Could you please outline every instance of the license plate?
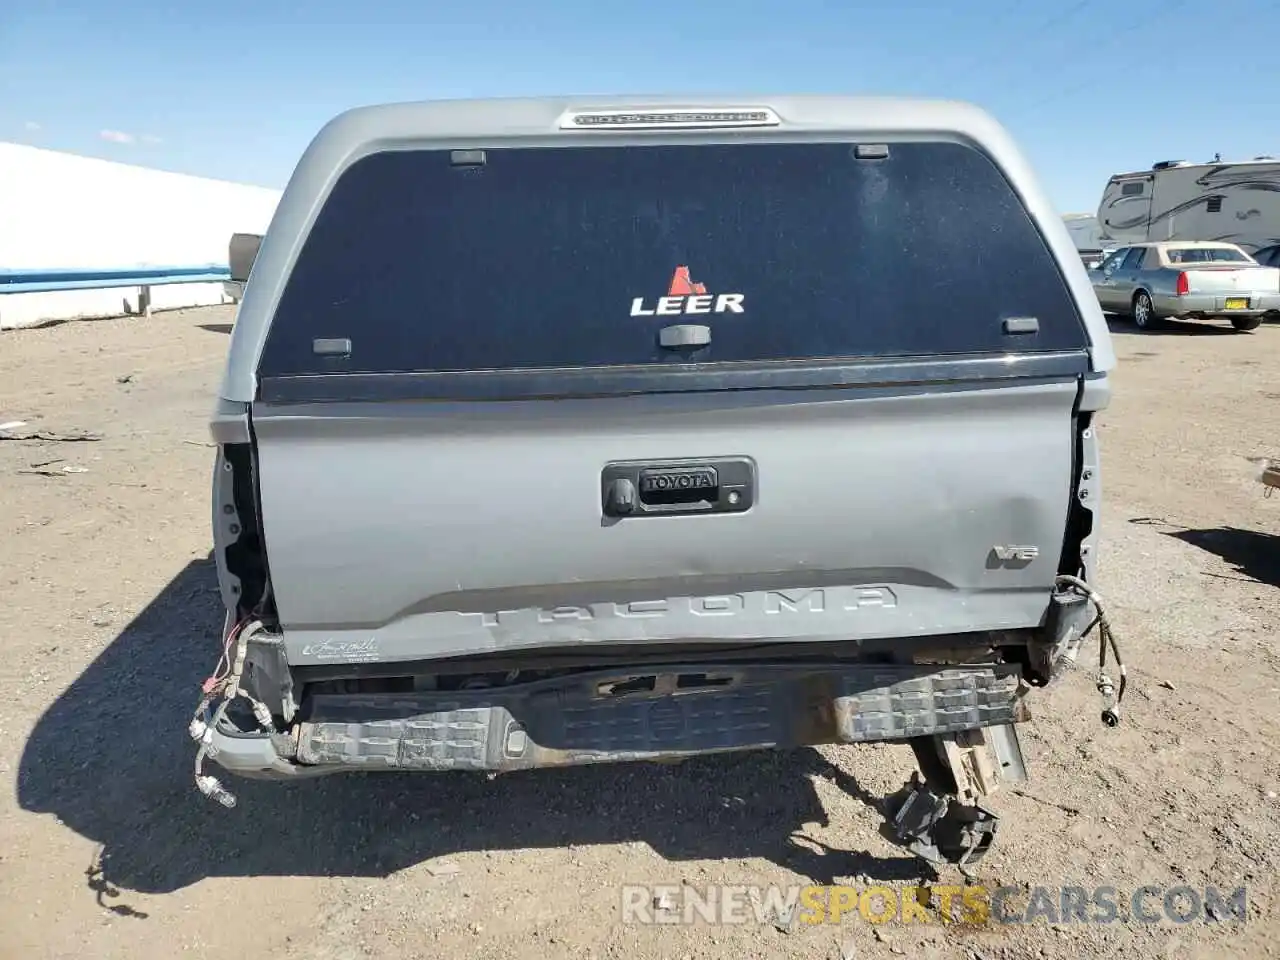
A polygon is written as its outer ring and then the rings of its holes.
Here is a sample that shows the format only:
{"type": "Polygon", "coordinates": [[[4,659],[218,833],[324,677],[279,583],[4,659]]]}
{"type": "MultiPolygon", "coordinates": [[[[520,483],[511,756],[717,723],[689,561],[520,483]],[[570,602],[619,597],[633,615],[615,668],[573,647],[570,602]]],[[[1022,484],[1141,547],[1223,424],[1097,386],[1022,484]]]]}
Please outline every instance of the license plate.
{"type": "Polygon", "coordinates": [[[1225,298],[1225,308],[1229,310],[1248,309],[1249,303],[1249,298],[1225,298]]]}

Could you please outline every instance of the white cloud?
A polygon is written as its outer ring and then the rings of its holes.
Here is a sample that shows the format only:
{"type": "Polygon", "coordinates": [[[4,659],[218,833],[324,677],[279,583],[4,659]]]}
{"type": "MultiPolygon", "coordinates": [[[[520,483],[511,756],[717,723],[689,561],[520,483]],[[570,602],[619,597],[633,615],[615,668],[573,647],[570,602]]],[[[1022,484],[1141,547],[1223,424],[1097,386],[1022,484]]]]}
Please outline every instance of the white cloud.
{"type": "Polygon", "coordinates": [[[159,144],[163,142],[162,138],[158,136],[150,134],[144,134],[141,138],[142,142],[151,145],[159,144]]]}
{"type": "Polygon", "coordinates": [[[119,144],[133,144],[136,140],[135,136],[129,133],[109,129],[100,131],[99,137],[106,141],[119,144]]]}
{"type": "Polygon", "coordinates": [[[42,130],[42,126],[40,123],[29,120],[24,123],[24,127],[27,131],[36,132],[42,130]]]}

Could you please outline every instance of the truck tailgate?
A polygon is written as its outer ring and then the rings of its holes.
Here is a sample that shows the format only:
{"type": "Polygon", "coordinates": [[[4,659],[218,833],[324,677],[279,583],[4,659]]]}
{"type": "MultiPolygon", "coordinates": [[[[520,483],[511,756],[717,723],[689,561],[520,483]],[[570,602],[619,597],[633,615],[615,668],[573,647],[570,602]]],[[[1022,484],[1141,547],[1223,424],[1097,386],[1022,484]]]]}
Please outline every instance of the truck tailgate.
{"type": "Polygon", "coordinates": [[[705,394],[472,404],[407,402],[370,405],[256,405],[254,416],[266,541],[275,599],[292,662],[401,660],[506,649],[585,643],[889,637],[1033,626],[1040,622],[1056,572],[1072,478],[1074,377],[1053,382],[996,381],[948,389],[910,387],[758,393],[751,401],[705,394]],[[659,461],[749,457],[756,469],[755,503],[742,513],[606,518],[602,509],[601,472],[612,461],[659,461]]]}

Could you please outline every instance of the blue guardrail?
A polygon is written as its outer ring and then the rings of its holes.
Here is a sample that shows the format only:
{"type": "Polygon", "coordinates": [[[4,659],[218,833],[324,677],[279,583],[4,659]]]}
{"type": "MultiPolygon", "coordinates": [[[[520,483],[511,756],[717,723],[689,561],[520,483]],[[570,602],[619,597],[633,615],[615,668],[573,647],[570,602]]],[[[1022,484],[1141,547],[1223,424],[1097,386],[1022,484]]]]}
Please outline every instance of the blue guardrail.
{"type": "Polygon", "coordinates": [[[47,268],[43,269],[18,269],[0,268],[0,294],[55,292],[68,290],[152,286],[182,283],[217,282],[231,279],[229,265],[211,263],[191,266],[167,266],[94,269],[47,268]]]}

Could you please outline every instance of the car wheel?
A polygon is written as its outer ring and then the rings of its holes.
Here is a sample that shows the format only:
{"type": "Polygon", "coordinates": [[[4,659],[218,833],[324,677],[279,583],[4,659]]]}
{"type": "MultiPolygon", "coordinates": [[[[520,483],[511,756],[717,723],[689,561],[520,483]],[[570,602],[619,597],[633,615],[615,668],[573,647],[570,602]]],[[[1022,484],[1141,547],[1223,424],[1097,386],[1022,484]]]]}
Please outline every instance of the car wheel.
{"type": "Polygon", "coordinates": [[[1262,316],[1241,317],[1237,317],[1231,318],[1232,326],[1238,331],[1251,331],[1257,329],[1262,323],[1262,316]]]}
{"type": "Polygon", "coordinates": [[[1132,305],[1132,316],[1135,323],[1141,330],[1149,330],[1157,326],[1158,322],[1150,296],[1144,291],[1139,291],[1134,297],[1132,305]]]}

